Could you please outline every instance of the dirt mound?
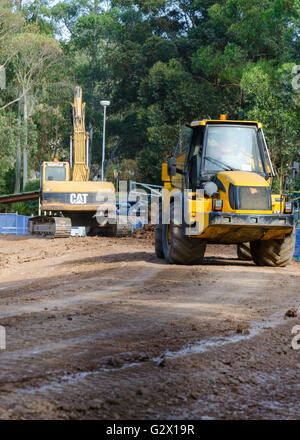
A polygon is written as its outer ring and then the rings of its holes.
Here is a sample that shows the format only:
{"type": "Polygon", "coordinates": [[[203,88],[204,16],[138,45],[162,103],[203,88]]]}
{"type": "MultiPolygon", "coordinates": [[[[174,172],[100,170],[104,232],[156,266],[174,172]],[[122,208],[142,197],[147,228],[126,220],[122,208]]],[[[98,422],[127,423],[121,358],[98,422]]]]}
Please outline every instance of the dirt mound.
{"type": "Polygon", "coordinates": [[[136,229],[133,234],[133,235],[135,238],[148,240],[152,242],[155,238],[155,225],[146,225],[142,228],[136,229]]]}

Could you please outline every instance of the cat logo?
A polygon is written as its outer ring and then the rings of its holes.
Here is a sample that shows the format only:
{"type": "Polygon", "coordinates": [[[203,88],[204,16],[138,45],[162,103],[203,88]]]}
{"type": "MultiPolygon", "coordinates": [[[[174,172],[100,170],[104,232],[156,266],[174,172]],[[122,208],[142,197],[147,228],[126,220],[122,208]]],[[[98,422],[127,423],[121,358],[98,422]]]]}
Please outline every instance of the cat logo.
{"type": "Polygon", "coordinates": [[[84,194],[80,193],[76,194],[77,193],[73,193],[71,194],[70,195],[70,203],[73,204],[79,205],[83,205],[87,203],[87,200],[88,194],[84,194]]]}

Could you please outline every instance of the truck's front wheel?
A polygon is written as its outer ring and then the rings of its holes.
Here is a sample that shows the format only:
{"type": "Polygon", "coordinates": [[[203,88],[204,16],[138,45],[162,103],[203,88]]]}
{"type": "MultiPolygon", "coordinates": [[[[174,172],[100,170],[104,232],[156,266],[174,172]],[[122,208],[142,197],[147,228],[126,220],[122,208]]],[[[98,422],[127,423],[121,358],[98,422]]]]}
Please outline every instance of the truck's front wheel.
{"type": "Polygon", "coordinates": [[[286,235],[284,239],[278,240],[274,239],[270,240],[260,240],[251,242],[250,247],[253,260],[257,265],[261,266],[265,266],[282,267],[288,265],[292,259],[294,253],[296,233],[294,228],[292,232],[286,235]]]}
{"type": "Polygon", "coordinates": [[[184,232],[185,226],[180,222],[175,220],[174,209],[174,204],[171,204],[170,209],[170,224],[166,224],[162,225],[162,240],[163,250],[165,258],[169,263],[174,264],[190,265],[199,264],[203,262],[206,245],[206,241],[202,239],[187,237],[184,232]]]}

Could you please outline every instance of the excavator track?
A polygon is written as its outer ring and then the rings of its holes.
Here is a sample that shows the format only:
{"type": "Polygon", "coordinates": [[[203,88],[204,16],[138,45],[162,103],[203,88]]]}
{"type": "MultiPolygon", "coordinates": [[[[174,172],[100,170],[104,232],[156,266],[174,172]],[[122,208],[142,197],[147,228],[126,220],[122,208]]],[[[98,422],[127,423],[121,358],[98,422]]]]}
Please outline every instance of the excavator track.
{"type": "Polygon", "coordinates": [[[126,219],[122,221],[124,222],[118,222],[114,224],[110,224],[108,223],[102,226],[99,226],[90,228],[87,234],[89,236],[97,236],[120,237],[124,237],[129,236],[132,234],[133,230],[133,226],[131,222],[130,221],[129,222],[127,217],[124,218],[126,219]]]}
{"type": "Polygon", "coordinates": [[[56,238],[69,237],[71,233],[71,226],[72,226],[70,218],[63,217],[41,216],[36,216],[28,219],[28,231],[31,235],[36,236],[42,236],[50,238],[56,238]]]}

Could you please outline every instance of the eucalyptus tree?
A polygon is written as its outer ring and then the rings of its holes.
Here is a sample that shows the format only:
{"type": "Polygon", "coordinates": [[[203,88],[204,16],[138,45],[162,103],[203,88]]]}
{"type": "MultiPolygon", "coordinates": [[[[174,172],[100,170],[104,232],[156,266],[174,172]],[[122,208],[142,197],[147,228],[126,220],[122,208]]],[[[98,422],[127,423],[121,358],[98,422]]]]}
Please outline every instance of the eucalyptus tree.
{"type": "MultiPolygon", "coordinates": [[[[29,100],[32,96],[35,88],[41,87],[43,81],[47,72],[56,63],[58,58],[61,53],[61,49],[57,41],[50,37],[39,33],[35,27],[31,26],[26,28],[23,32],[17,35],[12,42],[14,55],[11,61],[15,79],[17,98],[22,98],[23,106],[23,190],[27,182],[28,174],[27,154],[28,152],[28,116],[29,100]]],[[[20,157],[19,151],[17,153],[17,162],[20,157]]],[[[19,169],[19,164],[16,164],[16,169],[19,169]]]]}

